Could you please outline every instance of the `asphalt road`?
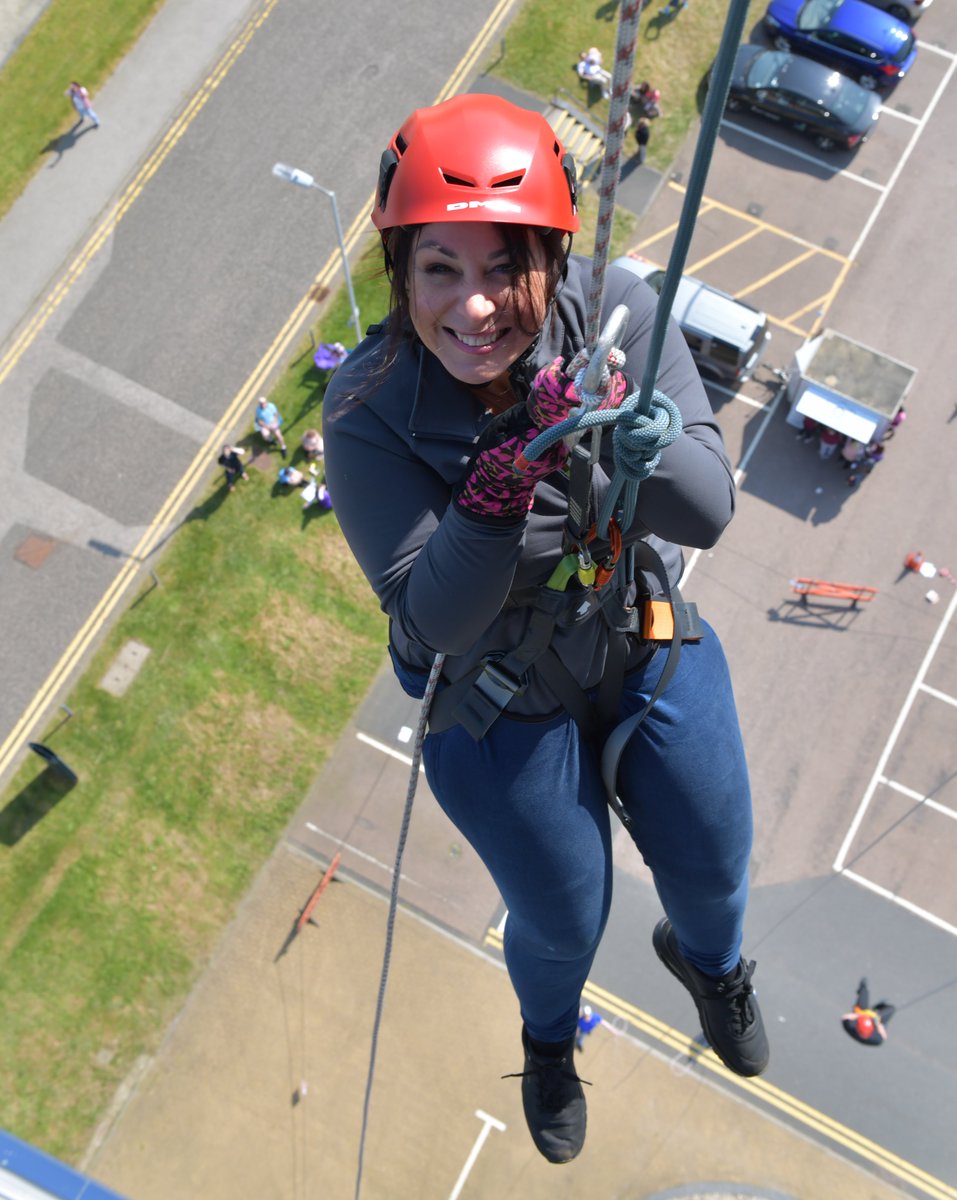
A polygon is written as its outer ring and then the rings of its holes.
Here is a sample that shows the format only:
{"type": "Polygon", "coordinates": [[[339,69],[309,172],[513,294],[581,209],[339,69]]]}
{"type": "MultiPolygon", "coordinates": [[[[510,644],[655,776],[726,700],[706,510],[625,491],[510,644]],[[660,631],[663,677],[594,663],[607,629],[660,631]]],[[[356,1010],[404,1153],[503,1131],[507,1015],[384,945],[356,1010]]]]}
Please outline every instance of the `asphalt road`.
{"type": "Polygon", "coordinates": [[[0,453],[0,624],[5,633],[4,686],[0,695],[0,777],[23,750],[24,719],[49,710],[110,613],[97,611],[102,597],[129,578],[209,476],[210,448],[249,422],[256,398],[281,360],[285,326],[298,307],[300,329],[313,311],[303,299],[325,263],[337,263],[338,245],[330,202],[320,193],[284,185],[270,174],[277,160],[298,165],[335,193],[346,235],[365,231],[380,150],[408,110],[435,102],[481,33],[496,30],[509,5],[423,2],[413,13],[381,0],[365,0],[359,18],[346,20],[337,5],[296,0],[187,5],[180,1],[161,11],[152,30],[98,97],[102,129],[63,143],[0,230],[0,253],[23,311],[0,310],[6,342],[0,368],[0,395],[11,433],[0,453]],[[50,241],[55,246],[54,278],[44,279],[50,241]]]}

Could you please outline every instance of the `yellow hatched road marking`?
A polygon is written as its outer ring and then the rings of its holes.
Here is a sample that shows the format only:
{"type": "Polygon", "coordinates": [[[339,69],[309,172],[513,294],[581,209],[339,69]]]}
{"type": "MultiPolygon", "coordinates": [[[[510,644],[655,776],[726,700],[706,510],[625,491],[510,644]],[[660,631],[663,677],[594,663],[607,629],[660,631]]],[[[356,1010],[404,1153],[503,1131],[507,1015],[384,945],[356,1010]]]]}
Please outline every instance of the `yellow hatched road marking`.
{"type": "MultiPolygon", "coordinates": [[[[719,211],[746,223],[749,227],[747,231],[718,250],[688,266],[687,273],[694,274],[711,263],[721,258],[760,233],[765,233],[804,248],[803,252],[798,254],[782,266],[734,293],[735,298],[741,299],[816,255],[832,260],[841,265],[833,286],[820,297],[785,317],[778,317],[768,314],[769,322],[806,339],[810,332],[795,323],[798,318],[813,310],[816,317],[823,317],[845,281],[853,260],[845,255],[818,245],[744,211],[709,197],[704,197],[698,211],[698,219],[712,211],[719,211]]],[[[676,231],[678,222],[673,222],[640,243],[636,248],[640,252],[671,236],[676,231]]],[[[681,195],[686,194],[687,188],[670,180],[668,186],[681,195]]]]}
{"type": "MultiPolygon", "coordinates": [[[[699,211],[699,218],[704,213],[713,209],[720,211],[750,224],[755,224],[781,238],[814,249],[817,253],[845,264],[850,261],[846,256],[809,241],[782,228],[737,208],[708,197],[703,201],[699,211]]],[[[669,187],[683,195],[687,189],[675,182],[669,181],[669,187]]]]}
{"type": "MultiPolygon", "coordinates": [[[[704,1048],[696,1041],[618,996],[588,980],[583,989],[583,998],[601,1009],[602,1013],[620,1017],[640,1032],[699,1065],[741,1091],[866,1160],[935,1200],[957,1200],[957,1190],[869,1139],[779,1088],[759,1078],[749,1079],[738,1076],[726,1068],[709,1048],[704,1048]]],[[[497,929],[489,928],[484,939],[485,944],[502,948],[502,933],[497,929]]]]}
{"type": "Polygon", "coordinates": [[[694,275],[706,266],[729,253],[746,242],[766,231],[758,225],[755,225],[739,237],[731,242],[724,245],[718,250],[702,259],[698,260],[687,267],[687,273],[694,275]]]}

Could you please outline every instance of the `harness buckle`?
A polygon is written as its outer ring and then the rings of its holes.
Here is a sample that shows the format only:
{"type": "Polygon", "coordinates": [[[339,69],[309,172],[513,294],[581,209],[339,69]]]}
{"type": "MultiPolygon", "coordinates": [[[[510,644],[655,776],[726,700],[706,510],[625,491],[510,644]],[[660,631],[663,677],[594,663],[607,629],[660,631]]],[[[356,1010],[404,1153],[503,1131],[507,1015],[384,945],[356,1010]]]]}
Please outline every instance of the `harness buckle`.
{"type": "Polygon", "coordinates": [[[525,677],[517,678],[502,668],[497,659],[487,658],[482,661],[480,673],[452,713],[455,718],[475,740],[481,740],[496,719],[512,700],[526,691],[527,683],[525,677]]]}

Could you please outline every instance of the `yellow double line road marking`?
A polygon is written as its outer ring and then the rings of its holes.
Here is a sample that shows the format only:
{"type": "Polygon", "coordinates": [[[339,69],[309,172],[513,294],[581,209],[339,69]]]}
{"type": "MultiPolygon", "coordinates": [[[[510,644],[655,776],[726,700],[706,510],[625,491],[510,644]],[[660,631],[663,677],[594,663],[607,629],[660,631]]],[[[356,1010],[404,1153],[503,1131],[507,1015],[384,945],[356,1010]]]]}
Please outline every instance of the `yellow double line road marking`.
{"type": "MultiPolygon", "coordinates": [[[[934,1200],[957,1200],[957,1190],[947,1184],[809,1105],[760,1078],[745,1079],[728,1070],[713,1053],[677,1030],[589,980],[583,990],[583,998],[600,1009],[603,1015],[618,1017],[645,1036],[698,1064],[737,1089],[865,1160],[934,1200]]],[[[500,930],[490,927],[484,940],[486,945],[501,949],[504,940],[500,930]]]]}
{"type": "MultiPolygon", "coordinates": [[[[262,391],[268,378],[308,322],[314,308],[314,289],[328,286],[341,266],[338,251],[324,265],[182,476],[112,582],[0,746],[0,779],[6,773],[30,732],[51,705],[133,583],[145,561],[160,543],[209,464],[213,449],[222,443],[225,433],[234,426],[253,395],[262,391]]],[[[243,28],[128,186],[0,361],[0,385],[26,352],[125,215],[280,1],[267,0],[243,28]]],[[[438,99],[443,99],[462,87],[503,20],[513,0],[500,0],[453,73],[438,99]]],[[[351,253],[366,227],[375,196],[371,195],[343,237],[347,254],[351,253]]]]}

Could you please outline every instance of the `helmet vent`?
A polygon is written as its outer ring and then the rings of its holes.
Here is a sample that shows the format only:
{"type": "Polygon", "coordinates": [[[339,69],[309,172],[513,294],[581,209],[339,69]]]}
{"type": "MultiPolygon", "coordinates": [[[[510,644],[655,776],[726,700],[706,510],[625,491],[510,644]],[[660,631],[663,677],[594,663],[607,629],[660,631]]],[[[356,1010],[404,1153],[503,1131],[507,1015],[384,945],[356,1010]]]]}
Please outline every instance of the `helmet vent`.
{"type": "Polygon", "coordinates": [[[441,173],[445,182],[451,186],[468,187],[473,188],[477,185],[474,180],[467,180],[453,175],[443,170],[442,169],[441,173]]]}
{"type": "Polygon", "coordinates": [[[494,181],[491,186],[494,188],[515,187],[519,186],[524,178],[525,172],[500,180],[494,181]]]}

